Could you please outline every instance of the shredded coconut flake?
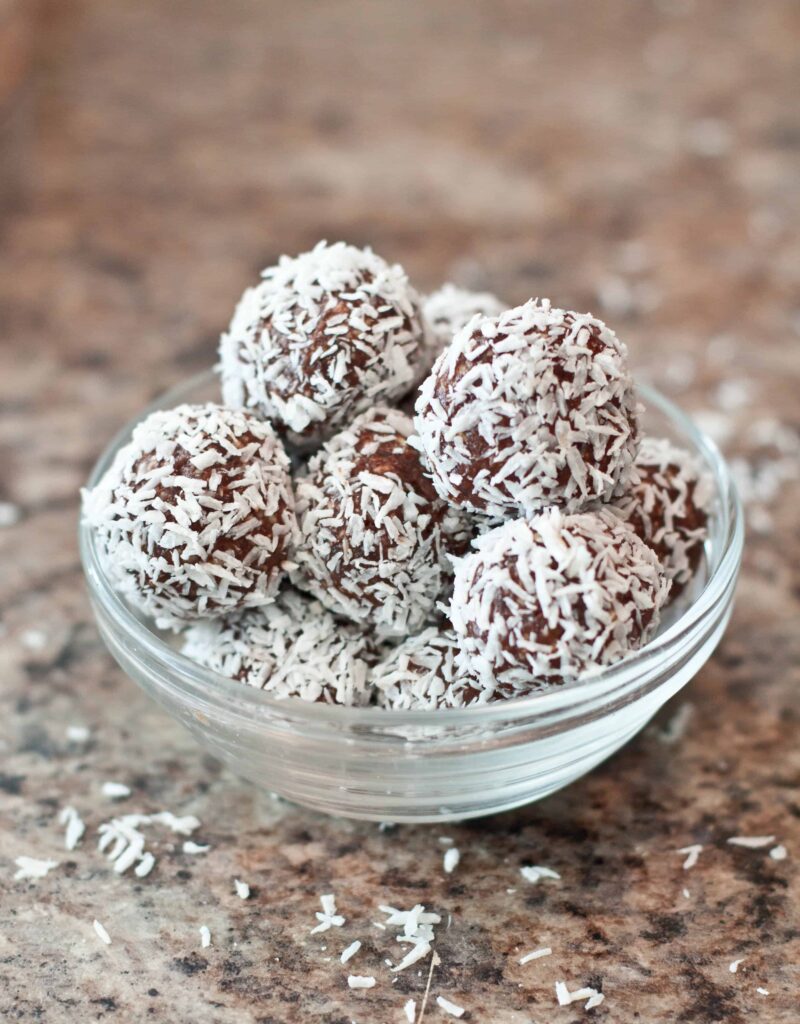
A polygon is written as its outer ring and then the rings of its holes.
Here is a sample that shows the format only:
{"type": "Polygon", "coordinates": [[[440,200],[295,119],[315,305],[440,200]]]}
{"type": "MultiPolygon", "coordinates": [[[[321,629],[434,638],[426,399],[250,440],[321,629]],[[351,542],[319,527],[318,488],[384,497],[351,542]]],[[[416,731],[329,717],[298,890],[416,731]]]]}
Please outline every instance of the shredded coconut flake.
{"type": "Polygon", "coordinates": [[[91,731],[88,727],[81,725],[69,725],[66,730],[66,736],[69,742],[80,744],[85,743],[90,739],[91,731]]]}
{"type": "Polygon", "coordinates": [[[59,862],[46,859],[38,859],[23,855],[15,858],[15,863],[18,869],[14,876],[14,880],[35,880],[43,878],[52,870],[59,866],[59,862]]]}
{"type": "Polygon", "coordinates": [[[728,838],[727,843],[731,845],[752,849],[759,849],[770,845],[775,842],[775,835],[767,836],[755,836],[751,837],[745,836],[737,836],[728,838]]]}
{"type": "Polygon", "coordinates": [[[59,814],[58,819],[60,824],[66,826],[65,833],[65,848],[70,851],[75,849],[83,836],[85,832],[85,824],[74,807],[70,806],[65,806],[59,814]]]}
{"type": "Polygon", "coordinates": [[[549,879],[560,880],[561,876],[555,871],[549,868],[540,866],[524,866],[520,868],[520,873],[525,880],[531,883],[535,884],[544,879],[549,879]]]}
{"type": "Polygon", "coordinates": [[[145,848],[146,837],[141,829],[154,823],[163,824],[177,834],[188,835],[201,825],[199,820],[191,815],[178,817],[166,810],[152,815],[132,814],[117,817],[100,825],[98,829],[98,849],[102,852],[108,851],[107,856],[114,864],[114,871],[121,875],[136,865],[135,872],[139,878],[149,874],[156,860],[145,848]]]}
{"type": "Polygon", "coordinates": [[[466,1009],[441,996],[437,996],[436,1001],[438,1006],[446,1013],[453,1017],[460,1018],[464,1015],[466,1009]]]}
{"type": "Polygon", "coordinates": [[[416,1001],[410,998],[404,1005],[404,1013],[408,1024],[414,1024],[415,1020],[416,1001]]]}
{"type": "Polygon", "coordinates": [[[149,817],[149,819],[143,819],[142,823],[148,823],[149,821],[162,823],[175,833],[185,836],[189,836],[199,827],[201,823],[198,818],[193,815],[177,816],[168,811],[163,811],[149,817]]]}
{"type": "Polygon", "coordinates": [[[549,947],[545,947],[529,952],[519,959],[520,965],[524,965],[535,960],[548,956],[552,954],[552,949],[549,947]]]}
{"type": "Polygon", "coordinates": [[[102,786],[102,791],[103,795],[113,800],[123,799],[131,795],[131,789],[126,785],[121,783],[110,781],[105,781],[102,786]]]}
{"type": "Polygon", "coordinates": [[[145,851],[142,855],[140,861],[134,869],[134,873],[138,878],[143,878],[149,875],[155,865],[155,857],[151,852],[145,851]]]}
{"type": "Polygon", "coordinates": [[[360,940],[356,940],[348,946],[342,953],[340,959],[342,964],[346,963],[360,950],[361,946],[360,940]]]}
{"type": "Polygon", "coordinates": [[[774,848],[770,850],[769,856],[774,860],[780,861],[786,859],[788,852],[786,847],[782,844],[777,844],[774,848]]]}
{"type": "Polygon", "coordinates": [[[417,904],[409,911],[404,911],[388,906],[383,905],[378,908],[388,917],[385,925],[402,928],[402,932],[396,936],[397,942],[411,945],[410,952],[397,964],[391,968],[394,973],[401,972],[425,958],[431,952],[434,939],[434,926],[441,922],[440,915],[426,911],[423,905],[417,904]]]}
{"type": "Polygon", "coordinates": [[[555,986],[557,1001],[560,1006],[567,1006],[574,1002],[586,1001],[585,1009],[591,1009],[601,1004],[604,999],[604,995],[593,988],[588,986],[571,992],[564,981],[558,981],[555,986]]]}
{"type": "Polygon", "coordinates": [[[699,857],[703,850],[702,844],[693,844],[676,851],[682,855],[687,855],[683,863],[683,870],[689,870],[697,864],[699,857]]]}
{"type": "Polygon", "coordinates": [[[249,898],[250,894],[250,888],[248,884],[238,879],[234,879],[234,886],[236,894],[240,899],[245,900],[249,898]]]}
{"type": "Polygon", "coordinates": [[[332,927],[342,927],[345,923],[346,919],[341,915],[337,913],[335,898],[333,894],[325,894],[320,897],[320,901],[322,906],[322,912],[316,912],[315,915],[319,923],[311,930],[311,934],[316,934],[328,931],[332,927]]]}
{"type": "Polygon", "coordinates": [[[93,927],[95,932],[101,941],[106,945],[110,945],[112,940],[108,932],[101,922],[96,919],[93,922],[93,927]]]}
{"type": "Polygon", "coordinates": [[[141,861],[145,855],[145,837],[138,827],[147,822],[146,816],[128,815],[101,824],[98,829],[98,849],[102,852],[108,851],[107,856],[114,864],[115,873],[122,874],[141,861]]]}
{"type": "Polygon", "coordinates": [[[206,925],[202,925],[199,930],[201,941],[201,948],[208,948],[211,944],[211,936],[210,929],[206,925]]]}
{"type": "Polygon", "coordinates": [[[189,855],[194,855],[206,853],[211,849],[210,845],[197,844],[189,839],[182,844],[182,852],[189,855]]]}
{"type": "Polygon", "coordinates": [[[350,975],[348,978],[348,984],[351,989],[366,989],[373,988],[376,984],[376,979],[372,976],[358,976],[350,975]]]}
{"type": "Polygon", "coordinates": [[[739,967],[741,963],[743,963],[745,958],[740,958],[733,961],[729,964],[729,972],[733,974],[737,973],[739,967]]]}
{"type": "Polygon", "coordinates": [[[445,852],[443,860],[443,866],[445,873],[449,874],[453,872],[460,862],[460,853],[458,849],[454,847],[451,847],[445,852]]]}

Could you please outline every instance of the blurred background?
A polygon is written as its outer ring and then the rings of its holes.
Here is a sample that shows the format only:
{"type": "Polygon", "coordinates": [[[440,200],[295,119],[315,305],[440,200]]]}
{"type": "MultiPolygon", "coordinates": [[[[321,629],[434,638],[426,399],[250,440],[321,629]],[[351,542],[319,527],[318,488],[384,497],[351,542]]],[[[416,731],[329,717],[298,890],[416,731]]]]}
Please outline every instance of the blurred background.
{"type": "Polygon", "coordinates": [[[702,0],[479,2],[341,2],[49,0],[0,0],[0,129],[2,133],[4,306],[13,339],[58,362],[78,352],[115,374],[135,358],[153,369],[148,384],[157,388],[193,363],[207,363],[239,292],[280,253],[300,251],[322,237],[372,245],[385,256],[402,261],[421,288],[431,288],[445,278],[492,288],[514,302],[535,294],[605,315],[636,346],[642,335],[667,351],[698,356],[713,336],[729,332],[751,343],[777,334],[798,339],[800,251],[795,225],[800,148],[800,8],[792,1],[702,0]]]}
{"type": "MultiPolygon", "coordinates": [[[[762,377],[761,400],[792,408],[800,344],[800,238],[797,227],[800,162],[800,6],[792,0],[641,0],[501,2],[318,2],[101,0],[0,0],[0,383],[13,407],[26,394],[26,416],[46,413],[59,449],[49,452],[47,492],[72,497],[102,439],[153,395],[213,359],[217,339],[242,289],[282,252],[296,253],[322,238],[365,244],[402,263],[423,290],[447,280],[494,290],[513,304],[535,295],[605,317],[629,343],[637,370],[683,400],[723,442],[735,430],[721,421],[714,391],[725,373],[724,403],[734,412],[754,398],[755,378],[762,377]]],[[[16,475],[17,500],[35,500],[40,485],[6,448],[0,450],[0,488],[16,475]]],[[[25,418],[9,429],[16,448],[25,418]]]]}

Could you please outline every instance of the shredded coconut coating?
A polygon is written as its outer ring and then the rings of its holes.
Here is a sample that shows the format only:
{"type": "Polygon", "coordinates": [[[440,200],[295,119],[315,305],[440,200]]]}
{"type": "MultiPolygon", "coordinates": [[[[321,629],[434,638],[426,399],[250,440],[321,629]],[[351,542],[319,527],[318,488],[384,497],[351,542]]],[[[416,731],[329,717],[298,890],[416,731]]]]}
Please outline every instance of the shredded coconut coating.
{"type": "Polygon", "coordinates": [[[609,501],[627,486],[637,448],[637,401],[627,363],[627,350],[607,326],[590,315],[554,309],[547,300],[532,300],[495,318],[475,318],[457,333],[451,345],[438,357],[417,398],[415,424],[419,446],[440,496],[457,506],[504,517],[520,512],[534,513],[552,505],[579,512],[595,500],[609,501]]]}
{"type": "Polygon", "coordinates": [[[291,576],[296,585],[309,591],[328,608],[356,622],[373,624],[383,636],[404,636],[421,629],[432,614],[437,600],[453,575],[447,552],[465,549],[470,536],[462,515],[442,501],[437,495],[415,449],[407,441],[413,428],[411,420],[399,410],[379,407],[359,416],[350,427],[329,441],[309,462],[308,475],[296,481],[298,523],[301,537],[294,555],[297,567],[291,576]]]}
{"type": "Polygon", "coordinates": [[[430,328],[428,345],[425,352],[426,370],[429,370],[436,358],[452,341],[456,333],[468,324],[476,315],[487,316],[500,316],[508,306],[493,294],[488,292],[475,292],[461,288],[451,283],[447,283],[423,299],[423,313],[430,328]]]}
{"type": "Polygon", "coordinates": [[[184,622],[271,603],[286,572],[297,531],[287,455],[270,425],[242,412],[209,405],[185,405],[152,414],[135,428],[130,442],[120,452],[101,482],[90,492],[84,492],[84,516],[96,532],[101,557],[115,587],[136,607],[155,618],[159,627],[178,627],[184,622]]]}
{"type": "Polygon", "coordinates": [[[306,701],[358,706],[369,703],[368,668],[375,656],[369,637],[356,626],[339,621],[316,601],[291,589],[284,589],[274,604],[220,620],[207,620],[193,625],[186,631],[182,653],[196,662],[229,678],[268,692],[278,698],[299,698],[306,701]]]}
{"type": "Polygon", "coordinates": [[[654,551],[661,562],[667,577],[672,581],[671,598],[675,597],[684,589],[695,573],[702,558],[713,500],[713,490],[710,478],[691,454],[664,439],[643,437],[634,468],[634,478],[627,493],[618,499],[614,507],[618,513],[654,551]]]}
{"type": "Polygon", "coordinates": [[[478,680],[457,669],[456,658],[459,648],[458,639],[452,630],[429,627],[418,634],[407,638],[390,651],[371,671],[371,679],[375,687],[376,702],[379,706],[394,710],[424,710],[466,706],[484,702],[492,696],[492,691],[481,687],[478,680]]]}
{"type": "Polygon", "coordinates": [[[399,400],[414,384],[426,339],[419,299],[400,265],[390,265],[367,248],[362,250],[341,242],[330,245],[321,241],[313,250],[293,258],[282,256],[277,265],[264,270],[261,283],[245,292],[220,343],[220,368],[225,405],[250,409],[283,425],[294,443],[313,445],[347,424],[358,413],[379,402],[399,400]]]}
{"type": "Polygon", "coordinates": [[[513,516],[494,516],[478,513],[472,513],[468,515],[472,530],[471,543],[471,547],[475,547],[480,537],[514,519],[524,517],[518,514],[513,516]]]}
{"type": "Polygon", "coordinates": [[[572,514],[553,508],[527,521],[511,521],[477,540],[476,550],[457,563],[451,611],[452,625],[461,642],[458,665],[477,674],[483,683],[526,692],[546,685],[572,682],[595,668],[611,664],[644,644],[656,630],[669,587],[657,558],[631,528],[608,509],[572,514]]]}

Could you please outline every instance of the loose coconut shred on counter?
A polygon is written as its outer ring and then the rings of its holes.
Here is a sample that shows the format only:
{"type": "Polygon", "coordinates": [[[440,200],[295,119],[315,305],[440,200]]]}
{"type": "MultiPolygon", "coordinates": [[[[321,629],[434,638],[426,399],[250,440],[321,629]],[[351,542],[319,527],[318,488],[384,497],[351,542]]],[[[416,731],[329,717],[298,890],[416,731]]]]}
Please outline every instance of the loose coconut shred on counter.
{"type": "Polygon", "coordinates": [[[345,923],[345,917],[337,913],[336,901],[333,894],[325,894],[320,897],[320,901],[323,909],[315,915],[319,923],[310,931],[312,935],[328,931],[332,927],[342,927],[345,923]]]}
{"type": "Polygon", "coordinates": [[[23,854],[15,859],[15,864],[18,869],[14,875],[14,881],[25,880],[37,880],[45,877],[52,870],[59,867],[59,862],[47,859],[34,858],[23,854]]]}
{"type": "Polygon", "coordinates": [[[417,904],[409,911],[402,911],[390,906],[382,905],[378,909],[387,916],[386,926],[402,927],[403,931],[395,938],[398,943],[410,944],[412,948],[400,962],[391,968],[394,973],[399,973],[423,959],[431,952],[435,936],[433,927],[441,922],[441,915],[426,911],[423,905],[417,904]]]}
{"type": "Polygon", "coordinates": [[[69,851],[73,850],[77,847],[85,832],[85,824],[75,808],[71,806],[65,806],[60,812],[58,818],[59,824],[65,826],[65,838],[64,836],[65,849],[69,851]]]}

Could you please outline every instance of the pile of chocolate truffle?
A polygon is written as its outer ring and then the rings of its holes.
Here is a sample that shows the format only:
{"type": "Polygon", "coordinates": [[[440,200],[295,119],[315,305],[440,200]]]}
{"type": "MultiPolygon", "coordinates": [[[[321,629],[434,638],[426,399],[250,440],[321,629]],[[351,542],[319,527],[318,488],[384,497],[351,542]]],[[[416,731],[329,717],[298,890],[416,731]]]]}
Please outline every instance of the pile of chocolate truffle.
{"type": "Polygon", "coordinates": [[[84,510],[111,582],[130,604],[163,628],[180,630],[184,655],[230,678],[286,698],[407,710],[464,707],[578,682],[639,648],[654,635],[667,602],[685,588],[703,558],[712,488],[691,457],[668,441],[638,435],[639,408],[624,346],[602,321],[533,299],[512,310],[492,295],[466,292],[451,285],[421,299],[400,266],[388,264],[368,249],[322,243],[296,258],[282,257],[241,299],[220,347],[221,404],[187,405],[154,413],[138,425],[101,482],[84,496],[84,510]]]}

